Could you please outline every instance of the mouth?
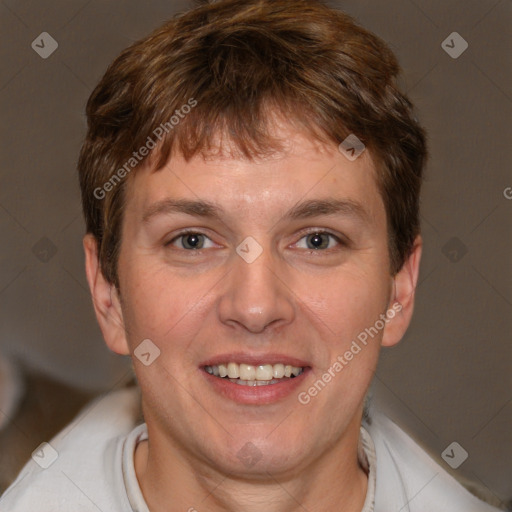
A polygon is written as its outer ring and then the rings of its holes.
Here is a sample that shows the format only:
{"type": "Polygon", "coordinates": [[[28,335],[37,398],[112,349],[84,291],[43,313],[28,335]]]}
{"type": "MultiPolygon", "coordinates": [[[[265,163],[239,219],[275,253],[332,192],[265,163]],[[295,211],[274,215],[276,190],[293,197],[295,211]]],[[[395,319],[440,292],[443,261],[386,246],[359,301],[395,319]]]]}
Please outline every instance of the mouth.
{"type": "Polygon", "coordinates": [[[208,365],[204,366],[204,370],[211,375],[222,379],[226,379],[235,384],[249,386],[264,386],[277,384],[282,382],[287,379],[292,379],[301,375],[304,371],[304,367],[294,366],[288,364],[286,365],[281,363],[275,364],[262,364],[254,365],[242,363],[230,362],[217,365],[208,365]]]}
{"type": "Polygon", "coordinates": [[[277,354],[253,355],[239,353],[215,357],[202,363],[200,370],[213,392],[222,397],[241,404],[262,405],[278,402],[292,396],[303,383],[312,368],[303,360],[277,354]]]}

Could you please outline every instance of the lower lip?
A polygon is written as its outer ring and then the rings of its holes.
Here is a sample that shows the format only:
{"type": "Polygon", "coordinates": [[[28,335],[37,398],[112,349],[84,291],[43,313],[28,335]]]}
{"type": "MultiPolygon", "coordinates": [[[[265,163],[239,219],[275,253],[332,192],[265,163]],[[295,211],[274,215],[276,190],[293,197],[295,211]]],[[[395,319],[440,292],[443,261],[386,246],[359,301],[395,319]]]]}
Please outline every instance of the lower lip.
{"type": "Polygon", "coordinates": [[[258,386],[250,386],[237,384],[232,382],[228,379],[214,376],[202,369],[201,372],[215,391],[224,397],[238,403],[260,405],[270,404],[286,398],[292,394],[303,382],[310,369],[307,366],[299,376],[292,378],[284,379],[278,383],[258,386]]]}

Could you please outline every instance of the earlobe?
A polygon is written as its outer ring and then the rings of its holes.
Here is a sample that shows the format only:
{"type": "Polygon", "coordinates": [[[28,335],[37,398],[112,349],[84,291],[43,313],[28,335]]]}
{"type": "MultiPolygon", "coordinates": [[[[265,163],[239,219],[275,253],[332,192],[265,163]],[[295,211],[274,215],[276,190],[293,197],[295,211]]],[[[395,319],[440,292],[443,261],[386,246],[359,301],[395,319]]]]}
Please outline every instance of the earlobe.
{"type": "Polygon", "coordinates": [[[417,236],[414,243],[412,252],[400,270],[393,278],[393,291],[388,308],[389,313],[393,310],[394,314],[385,328],[382,340],[382,346],[392,346],[398,343],[404,335],[411,321],[414,309],[415,293],[418,279],[422,248],[422,241],[421,236],[417,236]]]}
{"type": "Polygon", "coordinates": [[[129,355],[129,350],[126,338],[122,311],[120,301],[116,287],[105,279],[100,267],[98,255],[97,242],[92,234],[86,234],[83,240],[83,244],[85,255],[85,267],[87,279],[92,297],[95,314],[107,346],[114,352],[118,354],[125,355],[129,355]]]}

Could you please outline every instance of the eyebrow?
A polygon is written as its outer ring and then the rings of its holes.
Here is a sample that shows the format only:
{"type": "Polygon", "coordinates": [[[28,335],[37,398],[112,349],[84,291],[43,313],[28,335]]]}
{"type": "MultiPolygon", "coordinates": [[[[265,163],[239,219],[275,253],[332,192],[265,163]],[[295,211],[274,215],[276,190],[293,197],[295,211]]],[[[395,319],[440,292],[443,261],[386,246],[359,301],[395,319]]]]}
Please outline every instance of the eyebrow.
{"type": "MultiPolygon", "coordinates": [[[[306,200],[299,203],[292,207],[282,218],[292,220],[310,218],[325,215],[335,215],[339,214],[354,217],[362,221],[369,221],[369,214],[362,204],[349,200],[343,200],[331,198],[324,199],[306,200]]],[[[148,222],[154,217],[160,215],[166,215],[174,213],[181,213],[193,216],[216,219],[220,220],[224,213],[224,209],[210,202],[199,200],[173,199],[169,198],[157,202],[151,205],[144,213],[142,219],[144,223],[148,222]]]]}
{"type": "Polygon", "coordinates": [[[149,222],[154,216],[165,214],[182,213],[194,216],[216,218],[220,219],[224,210],[210,202],[201,201],[169,199],[171,198],[159,201],[151,205],[144,213],[142,219],[144,223],[149,222]]]}
{"type": "Polygon", "coordinates": [[[297,204],[285,214],[284,218],[295,219],[302,219],[325,215],[342,215],[354,217],[364,221],[368,221],[370,217],[366,209],[360,203],[350,200],[344,200],[329,198],[327,199],[307,200],[297,204]]]}

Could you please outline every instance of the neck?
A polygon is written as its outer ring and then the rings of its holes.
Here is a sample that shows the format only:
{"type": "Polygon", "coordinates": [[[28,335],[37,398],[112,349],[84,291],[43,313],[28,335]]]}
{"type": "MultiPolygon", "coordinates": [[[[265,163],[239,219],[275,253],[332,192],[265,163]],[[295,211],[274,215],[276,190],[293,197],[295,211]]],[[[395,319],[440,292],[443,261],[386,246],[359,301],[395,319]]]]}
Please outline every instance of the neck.
{"type": "Polygon", "coordinates": [[[139,444],[135,453],[135,469],[142,492],[151,512],[202,512],[206,510],[210,512],[258,512],[264,509],[269,512],[297,512],[307,510],[311,512],[361,512],[367,491],[367,475],[360,466],[357,457],[360,419],[358,416],[336,444],[307,465],[307,470],[293,470],[280,473],[274,472],[248,478],[221,472],[215,467],[197,459],[194,455],[186,452],[173,440],[148,428],[150,442],[146,441],[139,444]]]}

